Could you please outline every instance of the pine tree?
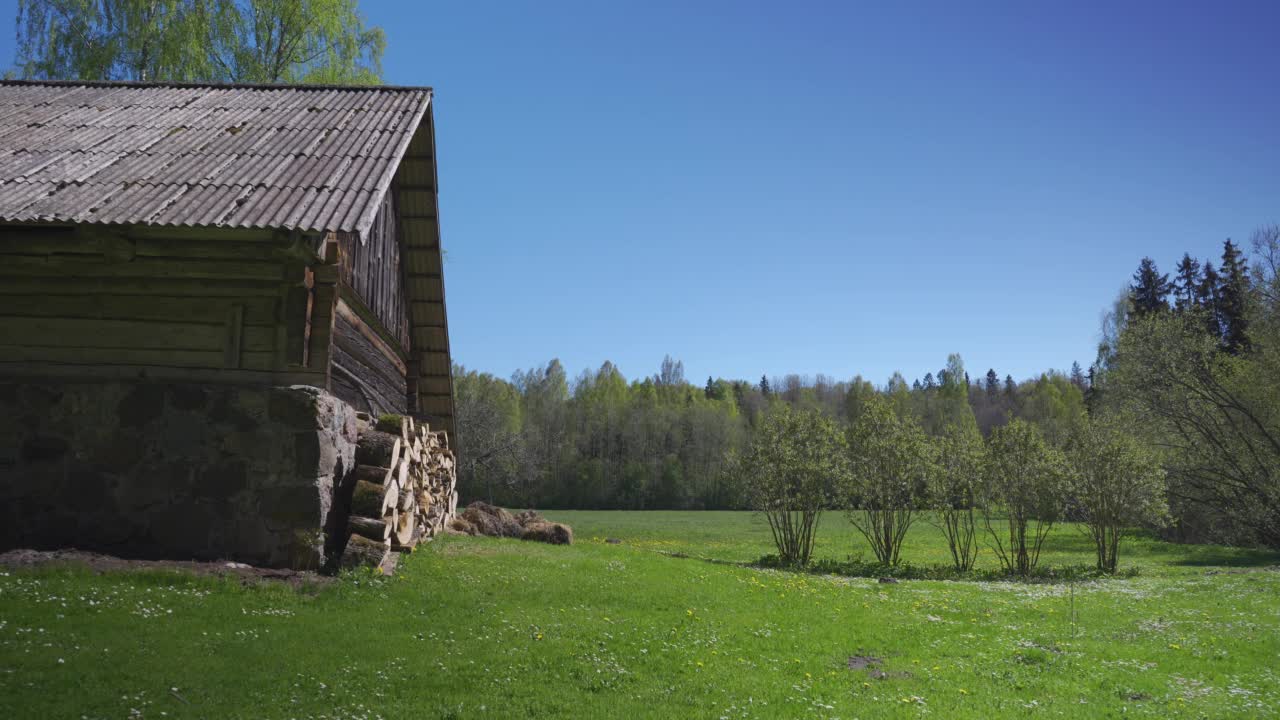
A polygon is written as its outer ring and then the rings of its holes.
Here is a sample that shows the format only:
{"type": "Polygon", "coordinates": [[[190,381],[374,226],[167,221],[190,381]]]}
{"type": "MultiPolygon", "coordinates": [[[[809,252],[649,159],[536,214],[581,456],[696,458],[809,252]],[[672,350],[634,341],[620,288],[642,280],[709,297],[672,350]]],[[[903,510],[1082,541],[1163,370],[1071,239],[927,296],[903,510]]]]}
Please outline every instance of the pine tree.
{"type": "Polygon", "coordinates": [[[926,373],[923,382],[923,386],[925,390],[931,390],[935,388],[936,384],[932,373],[926,373]]]}
{"type": "Polygon", "coordinates": [[[1214,337],[1219,339],[1223,336],[1222,323],[1222,311],[1219,292],[1221,279],[1212,262],[1206,262],[1203,269],[1202,279],[1197,291],[1197,303],[1204,311],[1203,315],[1206,325],[1206,330],[1214,337]]]}
{"type": "Polygon", "coordinates": [[[1172,288],[1167,275],[1161,275],[1154,261],[1149,257],[1144,257],[1140,263],[1139,269],[1133,275],[1133,283],[1130,287],[1130,297],[1134,315],[1140,316],[1154,313],[1168,309],[1167,298],[1172,288]]]}
{"type": "Polygon", "coordinates": [[[1203,281],[1200,263],[1185,252],[1183,257],[1176,267],[1176,279],[1173,285],[1173,291],[1175,299],[1175,306],[1178,311],[1184,311],[1197,305],[1203,281]]]}
{"type": "Polygon", "coordinates": [[[762,375],[760,383],[760,390],[762,395],[766,398],[770,397],[771,393],[770,385],[768,379],[766,375],[762,375]]]}
{"type": "Polygon", "coordinates": [[[988,399],[994,401],[999,391],[999,379],[997,373],[992,369],[987,370],[985,388],[988,399]]]}
{"type": "Polygon", "coordinates": [[[1085,391],[1084,398],[1087,410],[1092,414],[1098,405],[1100,390],[1097,384],[1098,372],[1098,365],[1095,363],[1090,366],[1087,376],[1087,388],[1085,391]]]}
{"type": "Polygon", "coordinates": [[[1086,389],[1086,379],[1081,367],[1078,362],[1073,362],[1071,369],[1070,378],[1071,382],[1083,391],[1086,389]]]}
{"type": "Polygon", "coordinates": [[[715,399],[716,390],[712,376],[708,376],[704,392],[705,399],[715,399]]]}
{"type": "Polygon", "coordinates": [[[1222,258],[1219,298],[1222,318],[1223,346],[1228,352],[1235,353],[1248,349],[1249,343],[1247,332],[1247,304],[1249,289],[1247,261],[1229,238],[1225,243],[1222,258]]]}
{"type": "Polygon", "coordinates": [[[1006,395],[1011,399],[1016,396],[1017,386],[1011,375],[1006,375],[1004,390],[1006,395]]]}

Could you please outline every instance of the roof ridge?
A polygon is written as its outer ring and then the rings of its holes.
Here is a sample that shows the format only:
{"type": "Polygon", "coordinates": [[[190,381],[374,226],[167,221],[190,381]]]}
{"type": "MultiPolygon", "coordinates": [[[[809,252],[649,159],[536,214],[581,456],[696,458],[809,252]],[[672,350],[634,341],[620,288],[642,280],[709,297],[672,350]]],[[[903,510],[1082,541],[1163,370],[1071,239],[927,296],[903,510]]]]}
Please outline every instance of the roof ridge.
{"type": "Polygon", "coordinates": [[[314,90],[321,91],[344,90],[361,90],[394,92],[417,91],[434,92],[432,86],[394,85],[318,84],[294,83],[195,82],[181,81],[129,81],[73,80],[0,79],[0,85],[29,86],[98,87],[145,88],[243,89],[254,90],[314,90]]]}

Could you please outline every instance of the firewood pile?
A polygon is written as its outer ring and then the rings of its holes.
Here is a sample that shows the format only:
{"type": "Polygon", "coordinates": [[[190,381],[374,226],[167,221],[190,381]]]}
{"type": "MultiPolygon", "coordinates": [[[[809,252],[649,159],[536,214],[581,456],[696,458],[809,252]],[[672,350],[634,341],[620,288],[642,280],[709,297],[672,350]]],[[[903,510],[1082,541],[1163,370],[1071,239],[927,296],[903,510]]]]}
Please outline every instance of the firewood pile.
{"type": "Polygon", "coordinates": [[[400,552],[412,551],[417,544],[438,534],[456,514],[458,496],[456,490],[456,460],[443,431],[431,431],[428,425],[407,417],[399,418],[399,433],[386,432],[391,418],[383,417],[376,426],[364,424],[360,427],[350,500],[350,513],[347,523],[347,541],[339,562],[342,568],[377,567],[385,573],[393,571],[400,552]]]}

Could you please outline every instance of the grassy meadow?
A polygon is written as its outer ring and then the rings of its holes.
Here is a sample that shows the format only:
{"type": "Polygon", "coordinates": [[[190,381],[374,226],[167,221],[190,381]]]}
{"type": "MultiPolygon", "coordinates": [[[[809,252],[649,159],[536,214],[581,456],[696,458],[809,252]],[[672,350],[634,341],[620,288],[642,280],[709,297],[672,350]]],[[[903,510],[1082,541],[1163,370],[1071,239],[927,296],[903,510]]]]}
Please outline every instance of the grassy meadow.
{"type": "MultiPolygon", "coordinates": [[[[746,512],[548,512],[575,527],[577,544],[559,547],[485,538],[443,538],[404,558],[395,578],[354,574],[322,587],[296,589],[277,583],[245,587],[237,581],[154,571],[98,575],[76,566],[0,571],[0,718],[719,718],[1264,717],[1280,714],[1280,556],[1225,548],[1176,546],[1139,538],[1122,549],[1121,566],[1137,566],[1138,577],[1068,584],[907,581],[883,585],[872,579],[795,574],[702,560],[751,561],[772,550],[764,522],[746,512]]],[[[830,514],[820,532],[818,557],[870,556],[842,518],[830,514]]],[[[1043,562],[1062,565],[1092,563],[1092,550],[1077,528],[1063,527],[1054,532],[1043,562]]],[[[922,523],[914,530],[903,560],[923,564],[947,560],[939,532],[922,523]]]]}

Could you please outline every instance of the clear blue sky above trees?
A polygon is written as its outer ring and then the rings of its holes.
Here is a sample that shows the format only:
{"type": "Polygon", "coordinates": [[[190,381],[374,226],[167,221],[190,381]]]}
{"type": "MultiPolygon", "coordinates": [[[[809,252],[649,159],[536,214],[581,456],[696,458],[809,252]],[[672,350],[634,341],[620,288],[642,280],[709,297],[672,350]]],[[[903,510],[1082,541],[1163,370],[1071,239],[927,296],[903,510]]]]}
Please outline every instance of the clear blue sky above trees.
{"type": "MultiPolygon", "coordinates": [[[[362,0],[369,21],[387,30],[386,81],[436,87],[447,288],[455,360],[502,376],[559,356],[572,374],[611,358],[629,378],[654,373],[666,352],[680,358],[695,383],[709,374],[752,379],[791,372],[865,376],[880,384],[896,369],[910,379],[944,367],[948,352],[960,352],[975,377],[991,366],[1020,378],[1094,358],[1099,316],[1146,254],[1169,273],[1183,251],[1216,259],[1226,236],[1244,242],[1255,226],[1280,220],[1279,61],[1273,37],[1280,15],[1277,3],[1074,3],[1053,8],[1015,3],[884,7],[870,3],[564,3],[398,2],[362,0]]],[[[0,58],[13,62],[13,29],[0,35],[0,58]]],[[[0,16],[15,17],[15,1],[0,0],[0,16]]]]}

